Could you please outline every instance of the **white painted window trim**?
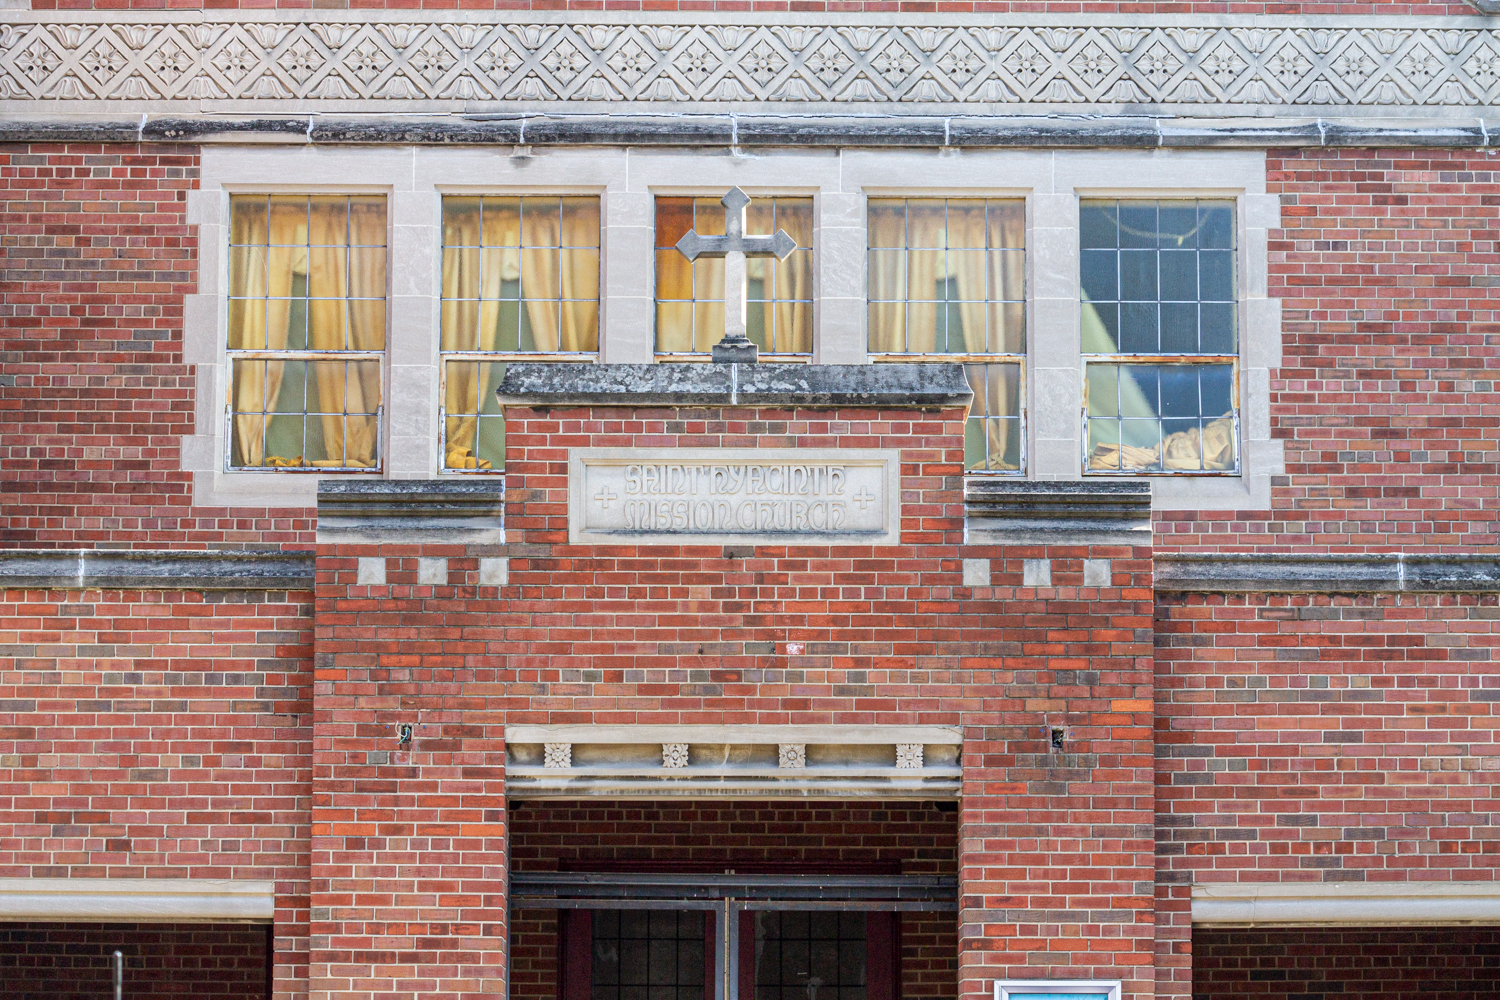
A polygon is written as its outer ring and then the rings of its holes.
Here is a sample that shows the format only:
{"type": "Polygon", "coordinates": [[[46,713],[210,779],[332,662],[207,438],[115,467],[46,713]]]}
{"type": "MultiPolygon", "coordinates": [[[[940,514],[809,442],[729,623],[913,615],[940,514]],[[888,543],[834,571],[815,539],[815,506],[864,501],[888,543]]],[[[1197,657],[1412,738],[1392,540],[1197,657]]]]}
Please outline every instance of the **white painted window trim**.
{"type": "Polygon", "coordinates": [[[1044,480],[1081,480],[1083,372],[1080,345],[1078,198],[1234,196],[1238,205],[1241,291],[1241,469],[1240,476],[1150,477],[1158,509],[1267,509],[1271,477],[1283,472],[1282,444],[1270,436],[1269,377],[1281,358],[1280,301],[1267,298],[1268,231],[1280,225],[1279,199],[1265,191],[1265,154],[1255,150],[1054,151],[1032,150],[787,150],[738,155],[721,150],[544,149],[513,156],[511,148],[208,146],[202,150],[200,189],[188,193],[187,222],[198,227],[198,291],[185,302],[184,362],[197,369],[196,425],[182,445],[182,467],[193,474],[196,505],[241,507],[309,507],[315,503],[318,474],[225,470],[228,195],[232,192],[379,192],[388,196],[390,251],[383,477],[395,480],[442,475],[439,438],[441,198],[443,194],[597,194],[601,199],[601,363],[654,362],[654,231],[656,194],[719,194],[735,184],[752,194],[814,195],[814,364],[866,364],[866,198],[885,195],[1020,197],[1027,201],[1026,478],[1044,480]]]}
{"type": "Polygon", "coordinates": [[[1106,994],[1107,1000],[1122,1000],[1122,982],[1117,980],[995,980],[993,990],[993,1000],[1009,1000],[1013,995],[1037,994],[1048,995],[1106,994]]]}

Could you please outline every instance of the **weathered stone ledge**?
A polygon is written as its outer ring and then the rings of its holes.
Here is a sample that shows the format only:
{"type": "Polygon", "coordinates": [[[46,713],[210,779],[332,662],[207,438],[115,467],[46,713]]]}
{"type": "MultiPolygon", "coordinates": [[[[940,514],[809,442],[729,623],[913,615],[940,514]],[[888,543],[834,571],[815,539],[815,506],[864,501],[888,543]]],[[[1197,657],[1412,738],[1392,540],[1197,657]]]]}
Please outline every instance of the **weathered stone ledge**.
{"type": "Polygon", "coordinates": [[[314,114],[242,117],[214,115],[38,116],[12,108],[0,117],[0,142],[158,142],[286,144],[299,146],[327,144],[510,145],[533,151],[559,146],[591,146],[767,148],[772,147],[980,149],[989,148],[1320,148],[1399,147],[1488,148],[1500,137],[1500,121],[1469,115],[1427,120],[1338,117],[1219,120],[1211,118],[1114,114],[995,115],[938,117],[916,114],[597,114],[521,113],[503,114],[419,113],[402,115],[314,114]]]}
{"type": "Polygon", "coordinates": [[[318,542],[391,543],[438,541],[496,545],[503,541],[504,481],[500,476],[418,480],[324,479],[318,483],[318,542]]]}
{"type": "Polygon", "coordinates": [[[0,589],[111,590],[312,590],[314,578],[314,560],[311,552],[200,552],[145,550],[0,550],[0,589]]]}
{"type": "MultiPolygon", "coordinates": [[[[1365,556],[1171,555],[1156,556],[1154,585],[1157,592],[1256,593],[1500,593],[1500,554],[1432,556],[1399,555],[1365,556]]],[[[0,589],[113,590],[312,590],[315,556],[310,552],[192,552],[145,550],[0,550],[0,589]]],[[[1015,532],[997,536],[1000,544],[1032,544],[1015,532]]],[[[421,495],[408,483],[391,483],[408,487],[405,496],[421,495]]]]}
{"type": "Polygon", "coordinates": [[[1467,555],[1285,556],[1257,554],[1226,555],[1165,555],[1156,557],[1154,583],[1157,592],[1337,593],[1500,593],[1500,554],[1467,555]]]}
{"type": "Polygon", "coordinates": [[[509,367],[496,393],[501,405],[534,406],[856,406],[903,407],[966,406],[973,394],[959,364],[826,365],[758,364],[619,365],[615,364],[516,364],[509,367]]]}
{"type": "Polygon", "coordinates": [[[969,544],[1120,545],[1151,545],[1151,486],[1149,482],[1096,480],[1084,481],[1028,481],[970,477],[965,490],[966,540],[969,544]]]}

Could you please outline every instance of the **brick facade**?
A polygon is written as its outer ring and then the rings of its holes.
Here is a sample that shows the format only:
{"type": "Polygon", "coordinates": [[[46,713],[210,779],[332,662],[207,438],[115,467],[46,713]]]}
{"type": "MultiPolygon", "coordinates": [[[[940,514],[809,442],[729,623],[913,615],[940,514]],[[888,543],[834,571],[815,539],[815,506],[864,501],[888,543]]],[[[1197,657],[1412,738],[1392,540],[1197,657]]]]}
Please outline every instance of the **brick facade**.
{"type": "Polygon", "coordinates": [[[113,951],[123,952],[125,996],[204,998],[211,1000],[262,1000],[265,996],[268,927],[242,924],[174,924],[0,923],[0,982],[7,1000],[91,1000],[112,995],[113,951]]]}
{"type": "Polygon", "coordinates": [[[0,830],[0,878],[187,878],[274,881],[277,887],[276,938],[278,984],[283,996],[305,991],[312,737],[311,606],[308,594],[209,595],[175,592],[11,592],[0,612],[0,830]]]}
{"type": "Polygon", "coordinates": [[[1242,997],[1247,998],[1325,998],[1357,996],[1365,1000],[1477,1000],[1494,994],[1495,981],[1500,980],[1500,936],[1494,928],[1398,929],[1355,928],[1324,930],[1200,930],[1194,933],[1194,998],[1242,997]]]}
{"type": "Polygon", "coordinates": [[[74,143],[0,146],[0,211],[3,309],[0,316],[0,509],[6,513],[0,545],[29,548],[130,547],[141,548],[309,547],[313,537],[310,510],[194,509],[190,475],[180,469],[181,439],[193,431],[196,385],[192,366],[182,363],[183,297],[196,289],[197,234],[185,219],[186,195],[198,182],[198,148],[161,145],[126,146],[74,143]]]}
{"type": "MultiPolygon", "coordinates": [[[[1284,303],[1284,360],[1271,385],[1270,422],[1288,453],[1268,511],[1155,512],[1155,545],[965,545],[960,410],[545,408],[511,411],[505,545],[320,540],[316,593],[6,590],[0,617],[0,877],[232,878],[276,881],[275,996],[370,998],[401,990],[458,998],[495,995],[510,933],[513,991],[534,1000],[555,994],[555,919],[541,910],[505,915],[505,866],[687,856],[878,862],[959,875],[962,913],[902,917],[904,996],[981,998],[996,977],[1122,978],[1128,996],[1309,994],[1314,970],[1386,951],[1411,980],[1494,955],[1488,930],[1459,937],[1192,929],[1191,887],[1212,882],[1493,881],[1495,852],[1496,595],[1300,596],[1154,593],[1153,557],[1180,551],[1287,553],[1494,552],[1500,536],[1500,420],[1492,396],[1500,329],[1490,307],[1500,183],[1484,153],[1272,150],[1267,172],[1284,212],[1270,247],[1271,289],[1284,303]],[[965,794],[955,813],[911,803],[534,804],[506,811],[504,726],[591,724],[962,725],[965,794]],[[826,446],[903,449],[904,536],[899,546],[580,547],[566,543],[566,448],[826,446]],[[480,587],[478,558],[508,555],[510,583],[480,587]],[[447,584],[418,584],[417,558],[447,558],[447,584]],[[963,585],[963,558],[990,560],[990,587],[963,585]],[[1023,585],[1025,559],[1050,561],[1050,586],[1023,585]],[[1084,559],[1110,561],[1109,586],[1084,586],[1084,559]],[[358,583],[358,559],[384,559],[385,584],[358,583]],[[399,724],[415,725],[410,751],[393,745],[399,724]]],[[[182,356],[182,296],[192,291],[197,238],[185,222],[184,195],[196,183],[194,147],[70,145],[6,146],[0,155],[6,269],[0,333],[0,491],[6,548],[313,548],[316,511],[197,508],[177,448],[194,421],[196,383],[182,356]]],[[[151,926],[111,934],[1,924],[13,954],[101,955],[111,940],[195,942],[220,930],[151,926]]],[[[265,940],[242,928],[225,937],[221,968],[254,969],[265,940]]]]}

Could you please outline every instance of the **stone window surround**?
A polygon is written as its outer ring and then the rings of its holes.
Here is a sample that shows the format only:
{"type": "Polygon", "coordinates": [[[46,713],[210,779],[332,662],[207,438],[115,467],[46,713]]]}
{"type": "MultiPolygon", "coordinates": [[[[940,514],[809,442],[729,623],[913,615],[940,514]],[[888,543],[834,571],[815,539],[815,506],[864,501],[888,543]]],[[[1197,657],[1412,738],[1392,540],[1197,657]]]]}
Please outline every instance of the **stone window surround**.
{"type": "Polygon", "coordinates": [[[225,470],[226,266],[229,194],[255,192],[386,193],[390,245],[384,477],[415,480],[439,475],[439,327],[442,194],[598,194],[601,198],[601,362],[653,363],[655,195],[717,195],[736,183],[750,193],[814,196],[814,363],[866,363],[866,198],[883,196],[1014,197],[1026,199],[1028,335],[1025,398],[1027,478],[1072,481],[1082,477],[1081,409],[1083,373],[1079,344],[1078,201],[1086,197],[1233,197],[1237,205],[1240,295],[1241,476],[1152,476],[1155,506],[1162,509],[1266,509],[1270,503],[1270,477],[1283,472],[1282,445],[1270,436],[1269,379],[1281,356],[1281,302],[1268,298],[1268,231],[1280,225],[1279,198],[1265,193],[1265,154],[1259,150],[791,150],[746,154],[725,150],[547,149],[518,155],[510,148],[204,146],[200,188],[188,193],[187,221],[198,228],[198,291],[185,301],[184,362],[199,367],[195,432],[183,441],[182,467],[194,474],[194,502],[206,506],[313,506],[318,474],[225,470]],[[1150,184],[1122,185],[1121,178],[1149,178],[1150,184]],[[1051,328],[1067,336],[1038,336],[1051,328]]]}

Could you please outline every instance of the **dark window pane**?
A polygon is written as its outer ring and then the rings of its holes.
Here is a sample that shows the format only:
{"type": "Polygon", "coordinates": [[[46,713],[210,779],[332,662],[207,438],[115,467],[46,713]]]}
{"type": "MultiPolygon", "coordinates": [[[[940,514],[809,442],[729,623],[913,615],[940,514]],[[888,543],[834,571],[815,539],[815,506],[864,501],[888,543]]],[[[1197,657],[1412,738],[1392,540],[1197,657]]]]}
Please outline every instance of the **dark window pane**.
{"type": "Polygon", "coordinates": [[[1162,353],[1194,353],[1198,351],[1198,305],[1191,303],[1169,303],[1161,304],[1161,328],[1160,349],[1162,353]]]}
{"type": "Polygon", "coordinates": [[[1199,263],[1200,294],[1204,301],[1232,301],[1235,297],[1234,266],[1234,253],[1230,251],[1201,251],[1199,263]]]}
{"type": "Polygon", "coordinates": [[[1158,306],[1151,302],[1141,303],[1123,303],[1120,308],[1120,352],[1125,353],[1140,353],[1153,354],[1158,352],[1158,306]]]}
{"type": "Polygon", "coordinates": [[[757,913],[755,922],[756,984],[755,995],[741,1000],[831,1000],[839,1000],[849,989],[863,991],[866,965],[866,922],[864,913],[844,914],[825,912],[785,911],[779,914],[757,913]]]}
{"type": "Polygon", "coordinates": [[[1118,274],[1118,254],[1112,250],[1083,250],[1081,254],[1081,279],[1084,293],[1090,301],[1099,302],[1119,300],[1118,274]]]}
{"type": "Polygon", "coordinates": [[[1155,249],[1158,245],[1157,203],[1153,201],[1144,202],[1119,202],[1120,238],[1120,247],[1125,248],[1146,248],[1155,249]]]}
{"type": "Polygon", "coordinates": [[[1157,255],[1156,251],[1126,250],[1120,253],[1120,300],[1125,301],[1155,301],[1158,295],[1157,270],[1157,255]]]}
{"type": "Polygon", "coordinates": [[[1200,351],[1209,354],[1233,354],[1236,349],[1235,324],[1235,306],[1231,303],[1205,303],[1200,308],[1200,351]]]}
{"type": "Polygon", "coordinates": [[[1197,417],[1200,413],[1198,393],[1198,369],[1194,366],[1170,365],[1160,368],[1160,376],[1162,415],[1168,417],[1197,417]]]}
{"type": "Polygon", "coordinates": [[[1200,227],[1198,237],[1200,248],[1232,249],[1234,245],[1234,225],[1233,202],[1199,202],[1200,227]]]}
{"type": "Polygon", "coordinates": [[[1187,201],[1165,201],[1160,203],[1159,213],[1160,233],[1160,246],[1164,249],[1195,249],[1198,243],[1196,202],[1187,201]]]}
{"type": "Polygon", "coordinates": [[[1115,248],[1118,244],[1117,208],[1114,202],[1083,201],[1080,205],[1080,244],[1082,248],[1115,248]]]}
{"type": "Polygon", "coordinates": [[[1217,417],[1232,413],[1232,384],[1233,370],[1231,365],[1208,365],[1201,367],[1201,394],[1203,415],[1210,417],[1217,417]]]}
{"type": "Polygon", "coordinates": [[[1122,386],[1122,396],[1129,390],[1136,405],[1132,406],[1122,404],[1123,412],[1128,415],[1135,416],[1156,415],[1160,413],[1158,386],[1158,370],[1156,366],[1145,365],[1122,366],[1121,370],[1129,376],[1128,384],[1122,386]]]}
{"type": "Polygon", "coordinates": [[[1085,331],[1102,337],[1107,343],[1092,343],[1090,337],[1085,337],[1084,350],[1088,352],[1105,353],[1119,349],[1120,325],[1119,306],[1114,303],[1086,303],[1083,310],[1085,331]]]}
{"type": "Polygon", "coordinates": [[[1160,254],[1160,293],[1162,301],[1177,301],[1181,302],[1196,301],[1198,297],[1198,269],[1197,252],[1189,250],[1163,250],[1160,254]]]}

